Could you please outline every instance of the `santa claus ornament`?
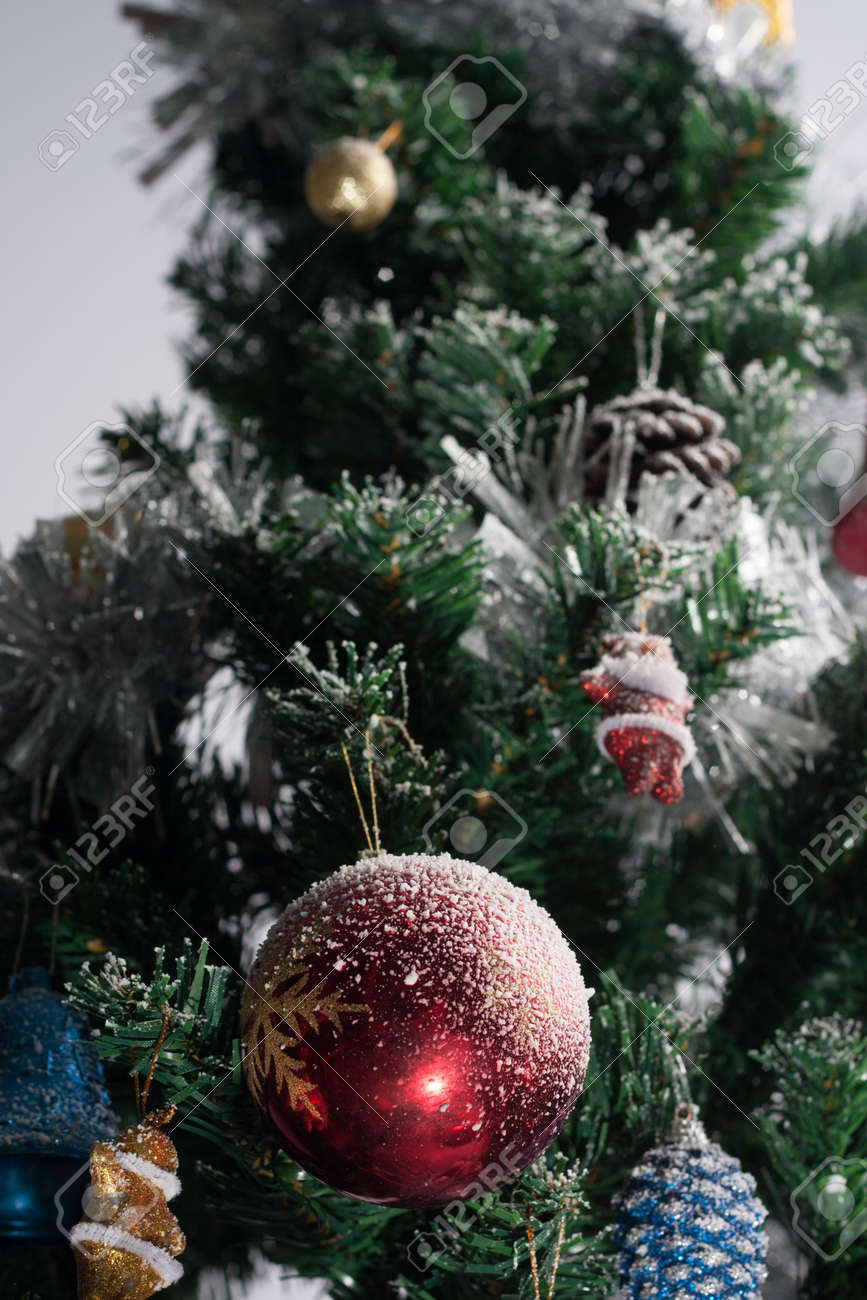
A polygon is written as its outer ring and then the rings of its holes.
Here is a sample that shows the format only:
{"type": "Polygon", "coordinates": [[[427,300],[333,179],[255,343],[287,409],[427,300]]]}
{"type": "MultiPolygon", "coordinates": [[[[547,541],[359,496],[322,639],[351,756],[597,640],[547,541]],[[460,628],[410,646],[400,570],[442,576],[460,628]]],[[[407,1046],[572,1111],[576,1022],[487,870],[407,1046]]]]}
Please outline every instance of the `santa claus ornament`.
{"type": "Polygon", "coordinates": [[[82,1198],[83,1217],[67,1234],[76,1252],[77,1300],[146,1300],[181,1279],[184,1270],[177,1258],[185,1249],[185,1236],[167,1203],[181,1192],[177,1151],[166,1130],[176,1113],[172,1104],[149,1114],[147,1105],[155,1068],[168,1030],[171,1009],[165,1003],[162,1024],[151,1058],[143,1089],[135,1072],[135,1084],[139,1122],[125,1129],[114,1141],[97,1141],[92,1147],[89,1164],[91,1181],[82,1198]]]}
{"type": "Polygon", "coordinates": [[[633,796],[649,794],[657,801],[668,805],[681,800],[683,793],[682,771],[695,755],[695,747],[685,721],[691,705],[686,676],[677,666],[668,638],[629,632],[604,638],[599,664],[581,675],[582,689],[603,714],[596,728],[596,739],[602,753],[619,767],[627,793],[633,796]]]}
{"type": "Polygon", "coordinates": [[[163,1111],[147,1115],[137,1124],[126,1129],[114,1142],[96,1142],[90,1156],[91,1183],[83,1199],[84,1218],[70,1231],[70,1240],[75,1247],[79,1300],[145,1300],[179,1280],[184,1271],[176,1257],[185,1249],[185,1236],[167,1203],[181,1191],[176,1148],[163,1127],[173,1118],[174,1109],[170,1106],[163,1111]]]}
{"type": "Polygon", "coordinates": [[[334,1188],[362,1200],[396,1206],[423,1207],[478,1193],[480,1175],[488,1186],[507,1180],[539,1155],[559,1131],[582,1088],[589,1052],[588,998],[575,955],[549,915],[526,892],[475,863],[446,856],[394,855],[379,852],[326,878],[291,904],[271,929],[252,969],[242,1015],[243,1052],[248,1086],[282,1145],[302,1167],[334,1188]]]}

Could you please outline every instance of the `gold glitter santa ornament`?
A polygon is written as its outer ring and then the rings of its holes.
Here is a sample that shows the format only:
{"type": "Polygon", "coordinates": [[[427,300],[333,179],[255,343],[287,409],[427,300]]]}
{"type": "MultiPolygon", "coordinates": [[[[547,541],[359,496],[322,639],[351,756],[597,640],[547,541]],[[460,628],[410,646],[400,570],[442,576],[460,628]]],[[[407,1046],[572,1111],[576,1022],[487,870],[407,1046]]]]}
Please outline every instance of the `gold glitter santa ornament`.
{"type": "Polygon", "coordinates": [[[179,1280],[184,1272],[176,1257],[185,1249],[185,1236],[167,1203],[181,1191],[176,1147],[164,1129],[174,1115],[174,1106],[146,1115],[146,1103],[156,1057],[164,1038],[168,1015],[152,1060],[145,1089],[138,1095],[140,1122],[124,1130],[115,1141],[94,1143],[90,1157],[91,1182],[83,1198],[84,1218],[71,1229],[70,1239],[75,1249],[79,1300],[145,1300],[179,1280]]]}

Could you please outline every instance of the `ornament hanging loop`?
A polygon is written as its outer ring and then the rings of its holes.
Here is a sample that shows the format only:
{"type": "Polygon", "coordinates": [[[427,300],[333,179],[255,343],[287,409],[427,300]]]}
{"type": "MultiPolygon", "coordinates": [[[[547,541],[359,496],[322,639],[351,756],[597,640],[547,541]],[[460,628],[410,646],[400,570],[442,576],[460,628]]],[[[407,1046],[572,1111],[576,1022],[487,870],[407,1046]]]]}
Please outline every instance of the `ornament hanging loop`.
{"type": "Polygon", "coordinates": [[[384,152],[400,139],[402,135],[403,127],[402,122],[398,119],[391,123],[375,142],[377,148],[384,152]]]}
{"type": "Polygon", "coordinates": [[[649,611],[658,590],[663,587],[668,576],[670,564],[668,551],[660,540],[655,543],[661,555],[661,570],[655,588],[648,590],[641,569],[640,558],[638,554],[634,555],[634,560],[639,588],[639,600],[637,622],[639,632],[644,636],[647,631],[647,621],[649,611]]]}
{"type": "MultiPolygon", "coordinates": [[[[569,1198],[565,1198],[562,1203],[552,1265],[549,1273],[546,1300],[553,1300],[565,1233],[567,1211],[571,1207],[569,1198]]],[[[533,1222],[533,1206],[531,1202],[527,1207],[527,1220],[526,1233],[533,1291],[533,1300],[541,1300],[540,1279],[533,1222]]]]}
{"type": "Polygon", "coordinates": [[[371,809],[371,819],[374,833],[372,838],[361,799],[359,789],[345,742],[341,739],[341,748],[369,852],[379,854],[381,850],[381,843],[373,768],[373,763],[369,727],[364,731],[365,745],[365,755],[367,762],[371,809]]]}
{"type": "Polygon", "coordinates": [[[707,1137],[698,1115],[697,1109],[691,1096],[688,1075],[682,1053],[675,1043],[669,1038],[673,1054],[672,1058],[675,1072],[675,1080],[674,1085],[676,1102],[674,1118],[672,1126],[672,1140],[677,1141],[688,1140],[701,1145],[706,1144],[707,1137]]]}
{"type": "Polygon", "coordinates": [[[137,1109],[140,1121],[144,1121],[147,1110],[147,1105],[155,1068],[166,1037],[169,1022],[170,1010],[168,1002],[163,1004],[163,1013],[162,1024],[150,1059],[144,1087],[140,1086],[139,1077],[132,1048],[130,1048],[130,1055],[132,1059],[134,1070],[134,1085],[137,1109]]]}
{"type": "Polygon", "coordinates": [[[677,1110],[678,1116],[688,1120],[693,1117],[694,1105],[691,1095],[688,1076],[681,1052],[673,1042],[669,1039],[672,1045],[675,1074],[675,1092],[677,1100],[677,1110]]]}

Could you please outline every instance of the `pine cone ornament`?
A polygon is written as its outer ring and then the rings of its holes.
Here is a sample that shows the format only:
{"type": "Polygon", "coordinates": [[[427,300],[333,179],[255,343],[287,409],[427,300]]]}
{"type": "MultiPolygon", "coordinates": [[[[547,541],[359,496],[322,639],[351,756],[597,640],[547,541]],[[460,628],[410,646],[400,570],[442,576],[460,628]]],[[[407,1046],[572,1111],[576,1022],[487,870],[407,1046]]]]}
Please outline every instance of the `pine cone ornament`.
{"type": "Polygon", "coordinates": [[[742,1169],[738,1161],[708,1139],[700,1123],[682,1119],[671,1140],[651,1150],[629,1176],[622,1192],[614,1199],[619,1216],[613,1240],[620,1251],[620,1264],[625,1293],[631,1300],[690,1300],[694,1297],[713,1296],[720,1300],[758,1300],[766,1273],[767,1240],[762,1227],[767,1212],[756,1194],[756,1180],[742,1169]]]}
{"type": "Polygon", "coordinates": [[[628,633],[604,638],[599,664],[581,675],[582,688],[594,705],[598,704],[605,715],[595,730],[600,751],[620,768],[627,793],[634,796],[650,793],[655,800],[668,805],[679,801],[683,794],[682,770],[696,751],[685,721],[691,702],[685,674],[678,668],[668,638],[628,633]]]}
{"type": "Polygon", "coordinates": [[[179,1280],[184,1270],[176,1258],[185,1249],[185,1237],[167,1203],[182,1190],[177,1174],[178,1158],[173,1142],[163,1128],[175,1113],[171,1107],[151,1115],[127,1129],[113,1142],[96,1142],[90,1156],[91,1183],[83,1199],[84,1218],[69,1234],[76,1251],[79,1300],[144,1300],[179,1280]]]}
{"type": "Polygon", "coordinates": [[[591,502],[625,500],[627,504],[634,504],[642,473],[690,472],[704,488],[710,489],[725,484],[725,476],[740,462],[740,452],[736,445],[724,437],[725,421],[721,415],[675,392],[646,386],[628,396],[617,398],[593,411],[588,423],[585,445],[584,485],[585,499],[591,502]]]}

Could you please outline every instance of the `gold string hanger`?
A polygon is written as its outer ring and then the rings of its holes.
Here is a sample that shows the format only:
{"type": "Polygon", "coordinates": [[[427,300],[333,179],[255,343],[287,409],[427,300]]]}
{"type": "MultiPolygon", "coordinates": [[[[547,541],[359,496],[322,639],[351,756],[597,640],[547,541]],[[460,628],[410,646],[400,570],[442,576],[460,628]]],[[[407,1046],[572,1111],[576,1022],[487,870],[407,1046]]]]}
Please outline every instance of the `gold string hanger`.
{"type": "MultiPolygon", "coordinates": [[[[561,1211],[550,1276],[548,1282],[546,1300],[552,1300],[563,1246],[567,1213],[574,1205],[572,1198],[566,1197],[561,1204],[561,1211]]],[[[526,1233],[530,1261],[534,1300],[541,1300],[538,1264],[535,1243],[535,1234],[532,1222],[533,1205],[529,1204],[527,1210],[527,1224],[526,1233]]]]}
{"type": "Polygon", "coordinates": [[[397,119],[391,123],[375,142],[376,146],[384,152],[401,138],[403,127],[401,120],[397,119]]]}
{"type": "Polygon", "coordinates": [[[657,589],[663,586],[668,576],[669,570],[669,553],[663,543],[657,540],[656,545],[661,554],[662,568],[658,579],[653,588],[647,591],[638,553],[632,557],[636,568],[639,588],[638,631],[642,636],[646,634],[648,613],[657,593],[657,589]]]}
{"type": "Polygon", "coordinates": [[[352,788],[369,852],[378,854],[382,851],[378,815],[369,727],[366,727],[364,733],[371,806],[371,817],[374,833],[372,838],[365,814],[357,783],[345,741],[341,740],[341,748],[352,788]]]}
{"type": "Polygon", "coordinates": [[[133,1049],[129,1048],[134,1072],[133,1076],[137,1110],[140,1122],[145,1119],[149,1095],[155,1068],[167,1034],[170,1012],[169,1005],[167,1001],[163,1006],[163,1016],[161,1028],[151,1055],[145,1082],[143,1090],[141,1087],[133,1049]]]}
{"type": "Polygon", "coordinates": [[[380,854],[382,850],[372,753],[373,747],[370,736],[371,727],[376,725],[383,729],[387,726],[397,731],[410,753],[423,767],[427,768],[427,761],[419,745],[412,738],[405,723],[399,718],[384,714],[372,714],[364,733],[365,746],[371,813],[371,823],[368,822],[345,741],[341,740],[341,749],[358,811],[368,850],[372,854],[380,854]],[[374,833],[371,835],[370,823],[374,833]]]}

